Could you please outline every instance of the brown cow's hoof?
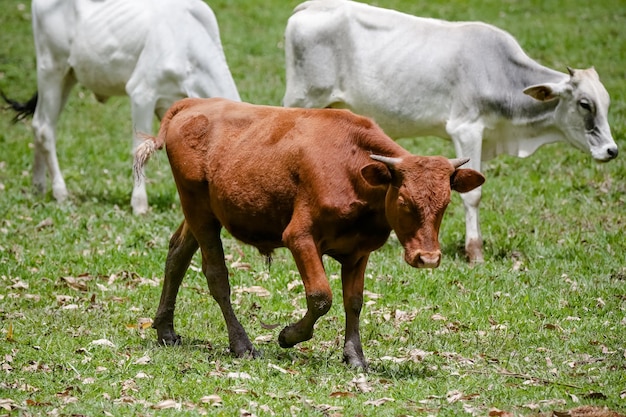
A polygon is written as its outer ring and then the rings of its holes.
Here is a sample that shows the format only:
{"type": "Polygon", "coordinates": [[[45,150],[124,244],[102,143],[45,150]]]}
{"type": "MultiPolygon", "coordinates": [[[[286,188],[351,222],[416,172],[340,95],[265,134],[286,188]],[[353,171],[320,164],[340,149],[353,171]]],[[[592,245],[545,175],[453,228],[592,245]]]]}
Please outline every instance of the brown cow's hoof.
{"type": "Polygon", "coordinates": [[[289,326],[283,329],[279,335],[278,339],[279,345],[282,348],[289,348],[293,347],[296,343],[292,343],[287,341],[286,338],[285,333],[289,326]]]}
{"type": "Polygon", "coordinates": [[[163,332],[161,335],[161,332],[158,332],[158,342],[160,345],[167,346],[175,346],[182,345],[182,337],[175,333],[176,332],[170,331],[172,332],[163,332]]]}
{"type": "Polygon", "coordinates": [[[247,350],[240,353],[235,352],[232,348],[230,349],[233,354],[239,358],[246,359],[256,359],[261,357],[262,356],[262,352],[253,348],[251,350],[247,350]]]}
{"type": "Polygon", "coordinates": [[[364,358],[355,358],[353,357],[351,358],[344,355],[343,360],[343,362],[347,364],[351,367],[354,368],[359,369],[359,368],[366,372],[368,369],[368,365],[364,358]]]}
{"type": "Polygon", "coordinates": [[[230,351],[236,356],[240,358],[248,358],[252,359],[260,357],[261,353],[254,348],[250,342],[244,342],[237,344],[231,344],[229,347],[230,351]]]}
{"type": "Polygon", "coordinates": [[[301,342],[311,339],[313,335],[312,332],[303,332],[299,330],[299,326],[293,324],[285,327],[280,333],[278,337],[278,341],[281,348],[290,348],[301,342]]]}
{"type": "Polygon", "coordinates": [[[353,368],[360,368],[364,371],[368,371],[368,365],[362,352],[360,348],[358,350],[348,345],[344,346],[343,361],[349,365],[353,368]]]}

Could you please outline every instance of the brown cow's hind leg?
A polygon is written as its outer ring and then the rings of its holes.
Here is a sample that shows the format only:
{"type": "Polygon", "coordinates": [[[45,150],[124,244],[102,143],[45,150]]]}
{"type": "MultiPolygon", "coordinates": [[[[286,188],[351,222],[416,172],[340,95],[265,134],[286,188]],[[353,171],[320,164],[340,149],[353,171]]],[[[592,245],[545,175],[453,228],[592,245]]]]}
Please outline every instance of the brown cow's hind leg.
{"type": "Polygon", "coordinates": [[[368,366],[363,353],[360,337],[359,326],[360,313],[362,308],[364,283],[364,275],[369,255],[367,255],[354,262],[342,262],[342,278],[343,298],[346,320],[345,341],[343,355],[343,361],[356,368],[362,368],[366,371],[368,366]]]}
{"type": "Polygon", "coordinates": [[[223,248],[220,236],[220,227],[209,227],[202,230],[202,238],[200,244],[202,252],[203,268],[211,294],[220,307],[226,323],[229,339],[229,347],[232,353],[239,357],[244,357],[248,356],[255,357],[259,356],[259,352],[255,350],[246,332],[238,320],[233,310],[230,298],[231,292],[227,268],[225,264],[223,248]]]}
{"type": "Polygon", "coordinates": [[[192,258],[198,248],[198,243],[184,221],[170,239],[169,250],[165,267],[165,276],[160,301],[152,327],[157,330],[157,336],[159,343],[166,345],[173,345],[180,344],[181,340],[180,336],[176,334],[173,324],[175,304],[180,285],[189,266],[192,258]]]}

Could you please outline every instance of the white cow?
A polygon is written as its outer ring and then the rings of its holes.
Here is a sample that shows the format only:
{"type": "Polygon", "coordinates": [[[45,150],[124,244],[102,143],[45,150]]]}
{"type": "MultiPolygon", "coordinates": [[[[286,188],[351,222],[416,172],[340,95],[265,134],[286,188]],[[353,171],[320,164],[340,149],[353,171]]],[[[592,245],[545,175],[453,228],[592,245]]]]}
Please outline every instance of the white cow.
{"type": "MultiPolygon", "coordinates": [[[[29,104],[35,105],[33,123],[35,139],[34,144],[33,184],[38,191],[44,193],[46,186],[46,167],[51,177],[53,196],[59,201],[66,200],[68,193],[57,159],[55,134],[57,122],[71,89],[77,82],[94,92],[101,102],[114,95],[129,95],[134,129],[138,132],[151,132],[154,114],[160,118],[174,101],[186,97],[222,97],[239,101],[240,97],[228,67],[221,43],[217,21],[210,7],[201,0],[32,0],[32,25],[36,49],[38,94],[29,104]]],[[[131,200],[133,211],[137,214],[147,212],[148,204],[144,180],[135,184],[131,200]]],[[[134,136],[134,148],[142,141],[134,136]]]]}
{"type": "MultiPolygon", "coordinates": [[[[481,162],[500,154],[527,157],[543,144],[564,140],[600,161],[608,161],[619,154],[607,120],[609,96],[594,69],[569,70],[569,75],[542,66],[527,56],[511,35],[493,26],[476,22],[450,22],[413,16],[356,2],[343,0],[318,0],[300,4],[289,19],[285,33],[286,71],[287,84],[283,104],[292,107],[330,107],[347,108],[375,119],[387,134],[394,138],[433,135],[451,139],[458,157],[469,157],[473,168],[479,170],[481,162]]],[[[462,195],[466,211],[466,235],[465,248],[470,261],[483,261],[478,212],[481,188],[462,195]]]]}

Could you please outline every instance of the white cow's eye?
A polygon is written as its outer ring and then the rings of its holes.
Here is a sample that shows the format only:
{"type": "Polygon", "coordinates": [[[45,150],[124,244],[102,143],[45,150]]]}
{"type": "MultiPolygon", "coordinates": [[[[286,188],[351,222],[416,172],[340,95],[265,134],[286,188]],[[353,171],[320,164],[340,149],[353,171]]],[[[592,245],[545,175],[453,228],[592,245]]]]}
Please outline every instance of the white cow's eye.
{"type": "Polygon", "coordinates": [[[584,99],[583,99],[579,101],[579,106],[585,110],[587,111],[591,111],[591,106],[588,100],[584,99]]]}

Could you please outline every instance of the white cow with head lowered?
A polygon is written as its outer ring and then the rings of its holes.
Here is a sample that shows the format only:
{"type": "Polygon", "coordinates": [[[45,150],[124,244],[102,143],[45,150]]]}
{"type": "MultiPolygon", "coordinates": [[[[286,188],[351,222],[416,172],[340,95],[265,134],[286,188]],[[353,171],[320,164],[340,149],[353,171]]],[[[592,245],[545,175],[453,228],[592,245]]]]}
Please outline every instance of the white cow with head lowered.
{"type": "MultiPolygon", "coordinates": [[[[221,42],[217,21],[213,12],[202,0],[32,0],[32,25],[36,49],[38,93],[24,106],[12,101],[13,107],[23,112],[18,118],[34,111],[34,150],[33,182],[37,191],[44,192],[46,187],[46,170],[50,173],[53,195],[59,201],[66,199],[68,192],[57,161],[55,132],[58,119],[72,88],[77,82],[94,92],[100,102],[111,96],[126,95],[130,97],[134,130],[138,132],[151,132],[154,114],[160,118],[175,101],[185,97],[222,97],[240,101],[239,95],[226,61],[221,42]]],[[[144,213],[148,207],[145,182],[142,180],[135,184],[131,199],[134,213],[144,213]]],[[[133,136],[135,148],[142,140],[133,136]]]]}
{"type": "MultiPolygon", "coordinates": [[[[600,161],[609,161],[618,155],[618,147],[612,137],[608,121],[609,96],[594,69],[571,70],[566,74],[544,67],[528,57],[510,34],[487,24],[475,22],[453,22],[417,17],[352,1],[340,0],[317,0],[300,4],[289,19],[285,32],[286,76],[287,85],[283,105],[293,107],[328,107],[347,108],[374,119],[393,138],[432,135],[452,139],[457,157],[469,157],[472,168],[479,170],[481,162],[500,154],[527,157],[543,144],[564,140],[600,161]]],[[[478,214],[481,192],[479,188],[462,195],[466,211],[466,235],[465,248],[470,261],[481,261],[483,256],[478,214]]]]}

